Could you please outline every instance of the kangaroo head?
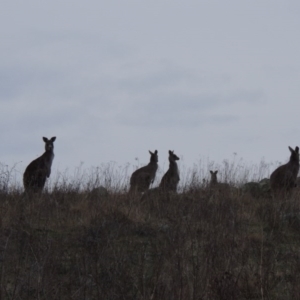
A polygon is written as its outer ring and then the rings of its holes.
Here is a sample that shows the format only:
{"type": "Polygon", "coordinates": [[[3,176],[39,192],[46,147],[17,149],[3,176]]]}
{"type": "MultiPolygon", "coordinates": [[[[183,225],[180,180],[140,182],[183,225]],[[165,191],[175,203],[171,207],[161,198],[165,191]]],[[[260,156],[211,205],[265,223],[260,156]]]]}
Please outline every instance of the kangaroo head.
{"type": "Polygon", "coordinates": [[[45,137],[43,137],[43,141],[45,142],[45,150],[48,151],[52,151],[54,149],[54,145],[53,144],[56,139],[56,137],[51,137],[53,138],[49,139],[45,137]]]}
{"type": "Polygon", "coordinates": [[[150,161],[152,163],[157,163],[158,161],[158,152],[159,151],[155,150],[154,153],[149,150],[150,156],[151,154],[150,161]]]}
{"type": "Polygon", "coordinates": [[[169,150],[169,161],[174,161],[179,160],[179,158],[175,153],[174,155],[174,151],[169,150]]]}
{"type": "Polygon", "coordinates": [[[290,160],[291,161],[300,163],[299,162],[299,147],[297,146],[296,145],[295,150],[293,149],[289,146],[289,149],[291,153],[290,160]]]}

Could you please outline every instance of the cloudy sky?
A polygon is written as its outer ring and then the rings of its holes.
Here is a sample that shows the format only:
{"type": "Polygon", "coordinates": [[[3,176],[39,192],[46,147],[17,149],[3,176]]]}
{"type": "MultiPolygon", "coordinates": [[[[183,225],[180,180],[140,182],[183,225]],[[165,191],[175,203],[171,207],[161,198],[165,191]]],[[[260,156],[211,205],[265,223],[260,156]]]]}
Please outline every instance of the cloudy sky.
{"type": "Polygon", "coordinates": [[[288,146],[300,146],[300,122],[299,118],[300,96],[300,1],[267,1],[234,1],[161,1],[95,1],[25,1],[17,0],[2,2],[0,16],[0,82],[1,162],[10,166],[17,163],[17,167],[21,174],[29,162],[43,153],[44,147],[42,136],[51,137],[56,135],[54,168],[61,170],[75,167],[82,163],[88,168],[112,161],[122,165],[127,164],[148,163],[149,157],[148,150],[159,150],[159,164],[166,170],[168,163],[168,150],[174,150],[181,159],[181,166],[189,167],[205,156],[216,162],[232,158],[233,152],[248,162],[259,163],[264,156],[266,161],[286,161],[289,156],[288,146]]]}

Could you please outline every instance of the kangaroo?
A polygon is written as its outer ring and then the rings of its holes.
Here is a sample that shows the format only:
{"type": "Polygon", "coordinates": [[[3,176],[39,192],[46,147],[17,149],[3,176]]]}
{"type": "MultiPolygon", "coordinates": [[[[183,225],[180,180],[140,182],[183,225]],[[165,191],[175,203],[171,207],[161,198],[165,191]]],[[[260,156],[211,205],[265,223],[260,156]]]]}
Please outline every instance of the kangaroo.
{"type": "Polygon", "coordinates": [[[54,154],[53,152],[54,146],[53,144],[57,137],[52,137],[50,140],[43,136],[43,140],[45,143],[45,152],[39,157],[31,162],[27,167],[24,173],[23,178],[23,182],[26,193],[30,191],[36,192],[40,192],[43,190],[46,180],[50,176],[51,172],[51,166],[54,158],[54,154]]]}
{"type": "Polygon", "coordinates": [[[164,191],[172,191],[176,192],[177,190],[177,186],[180,180],[179,172],[178,167],[176,161],[180,159],[179,158],[178,156],[174,154],[174,151],[169,150],[169,167],[168,171],[164,174],[160,183],[159,188],[163,190],[164,191]]]}
{"type": "Polygon", "coordinates": [[[218,187],[219,188],[228,188],[226,189],[230,188],[230,185],[227,183],[218,182],[217,176],[218,170],[214,171],[210,170],[211,177],[210,182],[209,184],[210,188],[218,187]]]}
{"type": "Polygon", "coordinates": [[[213,186],[218,184],[217,176],[218,170],[214,171],[210,170],[211,177],[210,182],[210,186],[213,186]]]}
{"type": "Polygon", "coordinates": [[[288,163],[285,164],[280,166],[276,169],[273,172],[270,177],[270,183],[272,191],[289,191],[296,186],[297,182],[297,177],[299,170],[299,147],[297,146],[293,150],[290,146],[288,147],[291,153],[291,155],[288,163]]]}
{"type": "Polygon", "coordinates": [[[143,167],[138,169],[132,173],[130,180],[130,188],[129,192],[133,192],[134,191],[139,192],[143,192],[149,189],[150,184],[154,181],[157,169],[158,169],[158,152],[156,149],[154,153],[150,151],[149,150],[150,155],[151,155],[149,164],[143,167]]]}

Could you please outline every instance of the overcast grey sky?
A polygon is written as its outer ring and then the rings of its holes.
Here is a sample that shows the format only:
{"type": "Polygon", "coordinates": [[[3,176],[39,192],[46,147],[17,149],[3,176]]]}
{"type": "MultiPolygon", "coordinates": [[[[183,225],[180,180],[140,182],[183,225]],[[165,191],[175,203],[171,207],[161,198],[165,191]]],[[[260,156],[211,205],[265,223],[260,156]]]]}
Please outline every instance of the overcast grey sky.
{"type": "Polygon", "coordinates": [[[0,16],[0,49],[1,153],[0,162],[10,165],[18,163],[17,168],[22,172],[30,161],[43,153],[44,147],[42,136],[51,137],[56,135],[54,169],[76,168],[82,161],[86,167],[95,166],[112,161],[122,165],[127,163],[136,164],[135,158],[139,157],[140,163],[148,163],[149,157],[148,150],[158,150],[160,164],[167,168],[168,150],[173,150],[182,158],[180,163],[188,167],[204,156],[218,162],[231,157],[234,152],[246,161],[257,163],[264,157],[268,161],[286,161],[289,156],[288,146],[300,146],[299,106],[300,94],[300,1],[239,1],[155,1],[24,1],[2,1],[0,16]]]}

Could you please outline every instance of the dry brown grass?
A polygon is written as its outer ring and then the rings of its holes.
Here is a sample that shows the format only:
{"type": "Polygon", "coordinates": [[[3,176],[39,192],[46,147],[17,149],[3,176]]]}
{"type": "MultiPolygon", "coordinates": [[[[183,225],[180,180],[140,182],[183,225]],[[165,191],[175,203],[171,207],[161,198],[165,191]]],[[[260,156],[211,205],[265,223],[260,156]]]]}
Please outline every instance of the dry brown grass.
{"type": "Polygon", "coordinates": [[[299,195],[295,193],[284,200],[268,197],[255,198],[249,193],[244,193],[235,188],[230,191],[212,191],[208,188],[198,188],[194,185],[186,186],[181,194],[151,194],[141,199],[141,195],[128,195],[121,190],[110,190],[108,195],[97,194],[91,189],[79,189],[74,185],[56,185],[51,192],[45,191],[42,195],[25,196],[18,190],[0,193],[0,218],[1,222],[0,237],[0,299],[272,299],[299,299],[300,257],[299,253],[300,241],[300,218],[299,195]]]}

